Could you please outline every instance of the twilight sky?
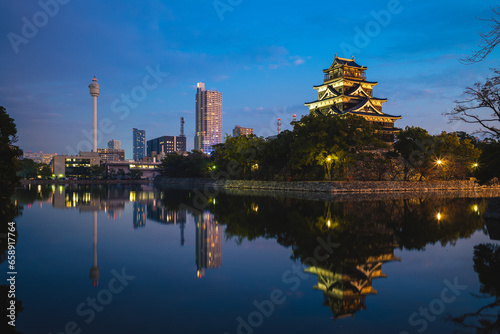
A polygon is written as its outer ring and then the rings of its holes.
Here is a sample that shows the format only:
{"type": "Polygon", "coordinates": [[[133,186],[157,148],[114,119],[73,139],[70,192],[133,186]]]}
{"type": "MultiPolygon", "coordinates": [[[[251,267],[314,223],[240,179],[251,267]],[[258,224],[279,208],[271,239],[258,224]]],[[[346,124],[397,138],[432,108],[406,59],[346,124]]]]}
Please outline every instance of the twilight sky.
{"type": "Polygon", "coordinates": [[[270,0],[196,0],[133,1],[59,0],[19,1],[7,0],[0,3],[0,24],[1,28],[0,57],[2,79],[0,85],[0,103],[15,120],[18,128],[20,147],[25,150],[67,154],[91,148],[92,99],[87,88],[95,74],[102,89],[98,101],[99,147],[105,147],[108,139],[120,140],[127,159],[132,157],[132,128],[146,129],[146,140],[165,135],[180,135],[180,116],[185,118],[188,149],[192,149],[195,129],[195,95],[197,82],[205,82],[206,88],[221,91],[223,95],[223,131],[230,134],[235,125],[254,128],[254,134],[265,136],[276,134],[276,118],[281,117],[284,128],[289,128],[294,112],[299,118],[309,112],[303,104],[318,98],[312,86],[322,83],[324,69],[331,65],[335,53],[344,57],[355,57],[358,63],[368,67],[367,80],[380,82],[374,89],[375,97],[388,98],[382,111],[404,117],[395,124],[399,127],[413,125],[423,127],[433,134],[443,131],[474,130],[461,123],[448,123],[441,113],[451,110],[466,86],[490,76],[490,67],[499,67],[500,51],[498,47],[484,62],[465,66],[456,59],[471,53],[479,39],[478,32],[489,32],[488,24],[475,18],[491,18],[491,7],[499,4],[495,0],[453,0],[375,0],[354,2],[325,0],[300,1],[270,0]]]}

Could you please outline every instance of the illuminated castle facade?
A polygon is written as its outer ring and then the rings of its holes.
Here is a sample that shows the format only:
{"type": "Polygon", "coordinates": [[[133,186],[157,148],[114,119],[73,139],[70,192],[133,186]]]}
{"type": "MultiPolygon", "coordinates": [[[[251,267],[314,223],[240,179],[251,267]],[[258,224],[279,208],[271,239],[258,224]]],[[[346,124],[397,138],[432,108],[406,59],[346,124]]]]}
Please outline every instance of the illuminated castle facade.
{"type": "Polygon", "coordinates": [[[356,63],[354,57],[352,59],[340,58],[335,53],[335,58],[332,64],[329,68],[323,70],[324,74],[324,80],[323,84],[312,87],[318,92],[318,99],[314,101],[305,103],[312,115],[323,115],[332,114],[336,115],[351,114],[364,117],[371,124],[378,124],[381,128],[381,139],[388,143],[394,142],[394,136],[400,129],[394,127],[394,122],[402,117],[382,113],[382,104],[388,100],[384,98],[377,98],[373,96],[373,89],[379,82],[366,81],[366,72],[367,68],[356,63]]]}

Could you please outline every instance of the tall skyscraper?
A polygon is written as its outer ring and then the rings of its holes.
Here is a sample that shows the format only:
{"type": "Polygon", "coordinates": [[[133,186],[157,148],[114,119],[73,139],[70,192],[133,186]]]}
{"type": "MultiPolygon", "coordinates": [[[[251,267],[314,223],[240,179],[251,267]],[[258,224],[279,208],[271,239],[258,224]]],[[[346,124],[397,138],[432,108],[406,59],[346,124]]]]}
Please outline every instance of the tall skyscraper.
{"type": "Polygon", "coordinates": [[[120,146],[121,144],[119,140],[115,140],[113,139],[109,141],[108,142],[108,149],[120,149],[120,146]]]}
{"type": "Polygon", "coordinates": [[[135,128],[133,128],[133,158],[136,162],[137,161],[145,156],[145,130],[139,130],[135,128]]]}
{"type": "Polygon", "coordinates": [[[196,131],[194,148],[207,154],[210,154],[213,150],[212,146],[222,142],[222,93],[217,91],[205,90],[205,85],[201,82],[197,84],[196,105],[196,131]]]}

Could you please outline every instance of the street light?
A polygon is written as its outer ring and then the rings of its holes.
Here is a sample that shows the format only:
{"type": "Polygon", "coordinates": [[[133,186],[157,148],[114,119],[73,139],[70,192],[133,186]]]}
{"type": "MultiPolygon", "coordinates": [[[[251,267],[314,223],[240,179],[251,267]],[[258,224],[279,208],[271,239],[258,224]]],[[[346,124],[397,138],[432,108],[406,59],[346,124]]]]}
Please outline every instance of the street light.
{"type": "Polygon", "coordinates": [[[333,160],[332,155],[327,155],[325,159],[325,166],[327,170],[327,172],[326,176],[329,181],[331,181],[331,168],[334,158],[333,160]]]}
{"type": "Polygon", "coordinates": [[[445,161],[443,159],[439,158],[437,158],[436,162],[435,160],[436,165],[440,167],[442,169],[443,179],[444,181],[445,177],[445,173],[444,169],[445,161]]]}

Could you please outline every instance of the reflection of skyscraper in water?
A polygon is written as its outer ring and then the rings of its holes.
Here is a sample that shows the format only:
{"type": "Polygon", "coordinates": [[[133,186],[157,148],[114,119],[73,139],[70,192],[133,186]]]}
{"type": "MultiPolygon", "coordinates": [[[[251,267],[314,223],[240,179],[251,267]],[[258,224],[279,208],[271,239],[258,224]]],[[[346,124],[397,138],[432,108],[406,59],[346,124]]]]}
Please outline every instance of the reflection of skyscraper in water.
{"type": "Polygon", "coordinates": [[[205,212],[203,214],[195,215],[194,219],[196,228],[196,253],[197,275],[200,278],[204,276],[205,269],[222,267],[222,228],[214,219],[213,213],[205,212]]]}
{"type": "Polygon", "coordinates": [[[98,266],[97,265],[97,211],[94,211],[93,214],[93,265],[90,270],[90,274],[89,277],[93,282],[94,286],[97,286],[100,275],[100,270],[98,266]]]}
{"type": "Polygon", "coordinates": [[[139,202],[134,202],[133,205],[133,229],[145,226],[146,220],[146,205],[139,202]]]}
{"type": "Polygon", "coordinates": [[[181,241],[181,245],[184,245],[184,231],[186,220],[187,210],[175,210],[165,207],[160,201],[154,200],[147,204],[147,219],[158,222],[164,224],[174,224],[172,225],[180,224],[181,241]]]}

